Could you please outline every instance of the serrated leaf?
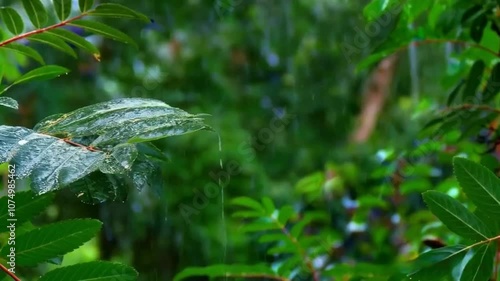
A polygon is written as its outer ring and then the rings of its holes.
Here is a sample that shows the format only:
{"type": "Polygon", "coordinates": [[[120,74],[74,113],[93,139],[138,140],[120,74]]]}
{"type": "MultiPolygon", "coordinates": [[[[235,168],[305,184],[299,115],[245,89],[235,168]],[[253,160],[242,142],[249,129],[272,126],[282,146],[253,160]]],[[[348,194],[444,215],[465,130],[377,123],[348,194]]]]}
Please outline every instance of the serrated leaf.
{"type": "Polygon", "coordinates": [[[180,135],[197,131],[210,129],[199,116],[190,114],[180,109],[172,107],[159,100],[136,98],[118,99],[85,107],[63,115],[56,115],[47,117],[35,126],[34,130],[41,133],[74,138],[79,137],[93,137],[90,145],[98,147],[106,145],[114,145],[126,142],[130,143],[145,142],[177,135],[180,135]]]}
{"type": "Polygon", "coordinates": [[[494,66],[489,77],[484,90],[482,94],[482,102],[486,103],[493,99],[500,90],[500,63],[498,63],[494,65],[494,66]]]}
{"type": "Polygon", "coordinates": [[[102,17],[124,18],[129,19],[137,19],[149,23],[150,19],[146,16],[129,8],[119,4],[113,3],[104,3],[99,5],[93,10],[89,12],[89,15],[102,17]]]}
{"type": "Polygon", "coordinates": [[[27,38],[29,40],[37,42],[48,45],[67,54],[68,54],[73,57],[76,58],[77,56],[73,49],[68,45],[61,39],[49,33],[45,32],[46,33],[35,34],[27,38]]]}
{"type": "Polygon", "coordinates": [[[239,197],[231,200],[231,204],[233,205],[237,205],[249,208],[261,213],[262,214],[264,214],[265,210],[259,202],[251,198],[247,197],[239,197]]]}
{"type": "Polygon", "coordinates": [[[479,164],[464,158],[456,157],[453,160],[454,172],[460,185],[471,201],[479,208],[486,212],[494,214],[500,214],[500,179],[491,171],[479,164]]]}
{"type": "Polygon", "coordinates": [[[495,255],[496,247],[496,242],[491,242],[486,244],[478,246],[470,260],[468,261],[463,270],[461,276],[460,281],[481,281],[488,280],[491,276],[493,271],[495,255]]]}
{"type": "Polygon", "coordinates": [[[96,46],[95,46],[84,38],[78,35],[73,32],[63,29],[56,29],[45,32],[52,35],[57,36],[69,43],[90,53],[98,56],[100,52],[99,51],[96,46]]]}
{"type": "Polygon", "coordinates": [[[21,17],[17,12],[15,9],[8,7],[1,7],[0,10],[0,14],[8,30],[15,35],[17,35],[23,32],[24,28],[24,24],[21,17]]]}
{"type": "Polygon", "coordinates": [[[72,0],[53,0],[53,4],[56,12],[57,17],[62,21],[68,18],[70,14],[72,5],[72,0]]]}
{"type": "Polygon", "coordinates": [[[15,176],[22,178],[30,175],[32,184],[33,191],[37,194],[42,194],[56,189],[69,184],[83,177],[96,170],[106,155],[101,152],[93,152],[83,148],[73,146],[57,138],[43,134],[39,134],[31,130],[20,127],[0,126],[0,156],[0,163],[9,162],[16,165],[15,176]]]}
{"type": "Polygon", "coordinates": [[[79,6],[80,10],[82,13],[87,11],[91,9],[94,3],[94,0],[79,0],[79,6]]]}
{"type": "Polygon", "coordinates": [[[11,50],[26,56],[34,59],[38,62],[43,65],[45,63],[42,57],[37,51],[32,48],[20,44],[14,43],[13,43],[2,46],[2,49],[6,49],[11,50]]]}
{"type": "Polygon", "coordinates": [[[433,214],[437,216],[450,230],[463,237],[477,241],[480,240],[485,240],[492,236],[492,231],[478,218],[460,203],[451,197],[443,193],[436,191],[426,191],[423,195],[424,200],[433,214]]]}
{"type": "Polygon", "coordinates": [[[3,106],[11,108],[17,110],[19,106],[17,101],[16,100],[9,97],[0,97],[0,106],[3,106]]]}
{"type": "Polygon", "coordinates": [[[95,261],[91,262],[83,263],[64,267],[53,270],[42,276],[38,281],[118,281],[116,280],[130,281],[137,280],[138,273],[132,267],[122,264],[104,261],[95,261]]]}
{"type": "Polygon", "coordinates": [[[90,21],[82,20],[76,20],[69,23],[69,25],[76,26],[84,29],[92,33],[102,35],[111,39],[125,43],[130,44],[137,48],[137,45],[133,39],[124,33],[114,28],[102,23],[90,21]]]}
{"type": "MultiPolygon", "coordinates": [[[[76,220],[69,220],[46,225],[16,237],[16,264],[19,266],[33,266],[52,258],[68,253],[76,249],[95,236],[100,229],[102,224],[100,221],[91,219],[78,219],[76,220]]],[[[9,251],[8,246],[1,250],[3,255],[7,255],[9,251]]]]}
{"type": "Polygon", "coordinates": [[[40,0],[22,0],[22,3],[25,10],[29,18],[32,23],[36,28],[40,28],[44,26],[48,20],[48,16],[44,6],[40,0]]]}
{"type": "MultiPolygon", "coordinates": [[[[8,228],[6,228],[9,223],[7,220],[9,218],[8,213],[8,203],[9,199],[15,202],[15,214],[16,224],[20,225],[25,222],[30,220],[41,212],[53,201],[54,195],[53,193],[50,193],[39,196],[35,196],[31,191],[25,191],[21,192],[17,192],[12,200],[9,196],[4,196],[0,198],[0,232],[6,232],[8,228]]],[[[18,229],[16,229],[16,233],[19,235],[18,229]]]]}
{"type": "Polygon", "coordinates": [[[467,100],[467,98],[475,96],[477,90],[481,82],[481,80],[484,70],[486,66],[484,62],[482,60],[479,60],[475,61],[471,68],[462,96],[462,99],[465,103],[467,100]]]}
{"type": "Polygon", "coordinates": [[[215,265],[204,267],[191,267],[185,269],[179,273],[174,277],[174,281],[178,281],[183,280],[190,277],[199,276],[206,276],[212,279],[218,277],[236,277],[255,276],[253,275],[259,276],[263,279],[267,279],[266,277],[277,279],[275,278],[279,276],[266,265],[241,265],[233,264],[231,265],[215,265]]]}

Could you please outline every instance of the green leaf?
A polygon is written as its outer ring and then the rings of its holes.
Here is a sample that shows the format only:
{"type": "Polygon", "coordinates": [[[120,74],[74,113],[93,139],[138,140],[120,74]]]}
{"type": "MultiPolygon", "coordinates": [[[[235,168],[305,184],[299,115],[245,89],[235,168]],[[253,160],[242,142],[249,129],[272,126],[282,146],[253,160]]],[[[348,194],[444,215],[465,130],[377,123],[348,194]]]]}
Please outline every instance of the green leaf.
{"type": "Polygon", "coordinates": [[[0,10],[0,14],[8,30],[15,35],[22,33],[24,28],[24,24],[20,15],[13,8],[7,7],[1,7],[0,10]]]}
{"type": "Polygon", "coordinates": [[[35,34],[27,38],[29,40],[37,42],[48,45],[67,54],[68,54],[73,57],[76,58],[77,56],[73,49],[61,39],[60,38],[46,32],[45,33],[35,34]]]}
{"type": "Polygon", "coordinates": [[[62,21],[68,18],[71,12],[72,0],[53,0],[53,2],[57,17],[62,21]]]}
{"type": "Polygon", "coordinates": [[[46,33],[56,36],[76,46],[77,47],[82,49],[92,54],[96,57],[98,58],[100,53],[97,47],[95,46],[84,38],[70,31],[63,29],[56,29],[48,31],[46,33]]]}
{"type": "Polygon", "coordinates": [[[17,101],[9,97],[0,97],[0,106],[3,106],[11,108],[17,110],[19,105],[17,101]]]}
{"type": "Polygon", "coordinates": [[[15,201],[15,214],[16,224],[20,225],[25,222],[31,220],[35,216],[42,212],[54,199],[54,194],[50,193],[39,196],[35,196],[31,191],[25,191],[21,192],[17,192],[13,199],[8,196],[4,196],[0,198],[0,232],[7,232],[6,226],[10,223],[6,220],[9,218],[8,209],[8,199],[15,201]]]}
{"type": "Polygon", "coordinates": [[[150,22],[150,19],[146,16],[131,9],[122,5],[113,3],[104,3],[99,5],[93,10],[89,12],[89,15],[101,17],[125,18],[128,19],[138,19],[148,23],[150,22]]]}
{"type": "Polygon", "coordinates": [[[426,191],[423,195],[424,200],[433,214],[437,216],[450,230],[463,237],[477,241],[480,240],[485,240],[492,236],[492,233],[486,225],[460,203],[446,194],[436,191],[426,191]]]}
{"type": "Polygon", "coordinates": [[[112,149],[111,153],[107,154],[104,162],[100,165],[99,169],[102,173],[113,174],[123,174],[131,170],[133,164],[138,155],[137,147],[133,144],[126,143],[124,144],[120,144],[116,146],[112,149]]]}
{"type": "Polygon", "coordinates": [[[493,270],[496,248],[496,242],[492,242],[482,245],[480,245],[466,265],[462,272],[460,280],[463,281],[478,281],[489,280],[492,274],[493,270]]]}
{"type": "MultiPolygon", "coordinates": [[[[21,235],[16,238],[16,264],[19,266],[33,266],[52,258],[68,253],[76,249],[95,236],[100,229],[102,224],[101,221],[89,219],[79,219],[75,220],[69,220],[47,225],[21,235]]],[[[6,247],[2,249],[3,256],[7,255],[10,249],[6,247]]]]}
{"type": "Polygon", "coordinates": [[[452,91],[448,96],[447,102],[447,106],[451,106],[451,105],[460,91],[461,87],[465,85],[465,81],[462,79],[455,87],[452,91]]]}
{"type": "Polygon", "coordinates": [[[82,20],[75,20],[68,24],[74,26],[83,28],[89,32],[105,36],[114,40],[133,45],[133,46],[137,48],[137,45],[134,40],[124,33],[114,28],[109,26],[102,23],[90,21],[82,20]]]}
{"type": "Polygon", "coordinates": [[[42,57],[37,51],[32,48],[19,44],[15,43],[11,43],[3,46],[0,48],[11,50],[26,56],[34,59],[38,62],[43,65],[45,63],[42,57]]]}
{"type": "Polygon", "coordinates": [[[494,173],[483,166],[479,164],[464,158],[456,157],[453,160],[454,171],[460,185],[469,199],[481,210],[494,214],[500,214],[500,181],[494,173]]]}
{"type": "Polygon", "coordinates": [[[174,281],[178,281],[183,280],[190,277],[199,276],[206,276],[212,279],[218,277],[234,277],[232,278],[250,276],[254,275],[259,276],[261,280],[268,279],[274,277],[274,279],[279,276],[266,265],[240,265],[234,264],[232,265],[215,265],[204,267],[191,267],[185,269],[179,273],[174,277],[174,281]]]}
{"type": "Polygon", "coordinates": [[[264,207],[266,214],[270,215],[274,213],[276,209],[272,200],[268,197],[263,197],[262,200],[262,206],[264,207]]]}
{"type": "Polygon", "coordinates": [[[36,28],[40,28],[44,26],[48,20],[48,16],[44,6],[40,0],[22,0],[22,3],[25,10],[29,18],[32,23],[36,28]]]}
{"type": "Polygon", "coordinates": [[[460,245],[455,245],[432,250],[421,254],[414,263],[413,267],[415,268],[412,273],[408,274],[408,278],[404,280],[422,280],[420,281],[429,280],[449,280],[451,269],[461,263],[466,253],[464,250],[464,246],[460,245]]]}
{"type": "Polygon", "coordinates": [[[100,172],[94,172],[69,185],[69,188],[83,203],[95,205],[107,201],[118,201],[123,202],[126,200],[128,192],[128,187],[126,179],[123,175],[118,175],[104,174],[100,172]]]}
{"type": "Polygon", "coordinates": [[[47,65],[35,69],[30,71],[26,73],[20,77],[10,85],[4,89],[0,94],[15,85],[27,82],[37,81],[41,81],[55,78],[63,74],[68,74],[69,70],[63,67],[55,65],[47,65]]]}
{"type": "Polygon", "coordinates": [[[491,74],[488,80],[484,90],[482,94],[482,102],[486,103],[492,100],[500,90],[500,62],[496,64],[495,64],[491,72],[491,74]]]}
{"type": "Polygon", "coordinates": [[[485,13],[482,13],[481,15],[475,18],[470,29],[470,35],[473,40],[478,43],[480,42],[483,35],[484,30],[488,22],[488,21],[487,17],[485,13]]]}
{"type": "Polygon", "coordinates": [[[38,281],[118,281],[116,280],[130,281],[137,280],[138,273],[131,267],[122,264],[104,261],[95,261],[91,262],[83,263],[64,267],[53,270],[42,276],[38,281]]]}
{"type": "Polygon", "coordinates": [[[80,10],[82,13],[87,11],[92,8],[93,4],[94,4],[94,0],[79,0],[79,6],[80,10]]]}
{"type": "Polygon", "coordinates": [[[251,198],[247,197],[239,197],[231,200],[231,204],[246,207],[261,213],[262,214],[266,213],[265,212],[265,210],[259,202],[251,198]]]}
{"type": "Polygon", "coordinates": [[[198,115],[192,115],[180,109],[172,107],[159,100],[136,98],[118,99],[81,108],[63,116],[57,115],[47,117],[35,126],[34,130],[44,134],[71,137],[89,137],[89,145],[95,146],[114,145],[126,142],[130,143],[145,142],[177,135],[180,135],[210,128],[203,123],[203,119],[198,115]]]}
{"type": "Polygon", "coordinates": [[[477,90],[481,82],[481,80],[484,70],[486,66],[484,62],[482,60],[479,60],[475,61],[470,70],[466,85],[462,95],[462,100],[467,103],[467,98],[475,96],[477,90]]]}

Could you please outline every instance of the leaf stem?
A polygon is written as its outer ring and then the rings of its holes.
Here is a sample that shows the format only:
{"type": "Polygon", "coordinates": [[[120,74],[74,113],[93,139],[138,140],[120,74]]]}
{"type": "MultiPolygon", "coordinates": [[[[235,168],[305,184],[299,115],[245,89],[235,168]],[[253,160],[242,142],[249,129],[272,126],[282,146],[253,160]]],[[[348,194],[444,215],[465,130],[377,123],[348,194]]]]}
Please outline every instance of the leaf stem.
{"type": "Polygon", "coordinates": [[[2,271],[3,271],[8,275],[14,280],[17,281],[21,281],[21,279],[17,277],[14,273],[8,270],[4,265],[0,263],[0,267],[2,271]]]}
{"type": "Polygon", "coordinates": [[[15,42],[33,35],[38,34],[54,29],[64,26],[87,15],[92,11],[88,11],[74,17],[46,27],[37,29],[17,35],[8,39],[4,41],[0,42],[0,47],[7,45],[11,43],[15,42]]]}

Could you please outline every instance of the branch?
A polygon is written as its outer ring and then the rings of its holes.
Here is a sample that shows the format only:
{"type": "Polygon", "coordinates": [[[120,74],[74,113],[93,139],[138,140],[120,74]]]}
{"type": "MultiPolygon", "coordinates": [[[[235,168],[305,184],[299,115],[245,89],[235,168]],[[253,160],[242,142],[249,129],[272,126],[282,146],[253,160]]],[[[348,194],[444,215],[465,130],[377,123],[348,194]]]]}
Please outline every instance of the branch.
{"type": "Polygon", "coordinates": [[[274,275],[262,274],[247,274],[243,273],[241,274],[228,274],[224,275],[224,277],[235,278],[255,279],[260,279],[258,280],[267,279],[282,281],[291,281],[287,278],[283,277],[274,275]]]}
{"type": "Polygon", "coordinates": [[[21,279],[17,277],[14,273],[8,270],[4,265],[0,263],[0,267],[2,271],[3,271],[8,275],[14,280],[17,281],[21,281],[21,279]]]}
{"type": "Polygon", "coordinates": [[[500,109],[499,109],[486,105],[467,104],[463,104],[461,105],[450,107],[448,107],[442,110],[442,111],[446,111],[465,110],[478,110],[487,111],[495,113],[500,114],[500,109]]]}
{"type": "Polygon", "coordinates": [[[427,45],[425,44],[444,43],[463,44],[471,47],[476,48],[491,54],[495,56],[496,57],[500,57],[499,53],[492,50],[479,44],[461,40],[457,39],[425,39],[423,40],[410,42],[409,44],[398,49],[397,51],[401,51],[407,49],[412,43],[416,46],[427,45]]]}
{"type": "Polygon", "coordinates": [[[21,34],[15,36],[4,41],[0,42],[0,47],[4,46],[11,43],[18,41],[33,35],[38,34],[54,29],[64,26],[87,15],[92,11],[88,11],[74,17],[55,24],[50,26],[38,29],[21,34]]]}

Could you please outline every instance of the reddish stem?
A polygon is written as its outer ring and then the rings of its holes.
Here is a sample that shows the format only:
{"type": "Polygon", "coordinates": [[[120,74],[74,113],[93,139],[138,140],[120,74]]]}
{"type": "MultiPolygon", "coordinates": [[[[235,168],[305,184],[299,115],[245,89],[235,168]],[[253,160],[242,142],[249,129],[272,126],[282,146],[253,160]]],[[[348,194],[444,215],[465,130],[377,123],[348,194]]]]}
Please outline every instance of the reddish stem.
{"type": "Polygon", "coordinates": [[[21,281],[21,279],[17,277],[14,273],[8,270],[4,265],[0,263],[0,267],[2,271],[3,271],[8,275],[14,280],[17,281],[21,281]]]}

